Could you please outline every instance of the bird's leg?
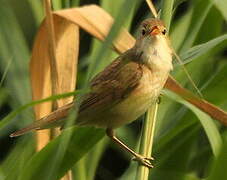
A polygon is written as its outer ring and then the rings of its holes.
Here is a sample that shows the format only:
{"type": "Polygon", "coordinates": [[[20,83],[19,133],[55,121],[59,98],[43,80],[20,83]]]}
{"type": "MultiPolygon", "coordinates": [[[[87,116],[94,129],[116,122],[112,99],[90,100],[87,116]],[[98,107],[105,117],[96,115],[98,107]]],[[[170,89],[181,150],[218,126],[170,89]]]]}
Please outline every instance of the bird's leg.
{"type": "Polygon", "coordinates": [[[109,137],[122,148],[130,153],[134,156],[133,160],[137,161],[143,165],[149,168],[152,168],[153,167],[150,161],[154,159],[152,157],[150,158],[145,157],[135,152],[126,145],[114,135],[114,133],[113,129],[109,128],[107,128],[106,131],[107,136],[109,137]]]}

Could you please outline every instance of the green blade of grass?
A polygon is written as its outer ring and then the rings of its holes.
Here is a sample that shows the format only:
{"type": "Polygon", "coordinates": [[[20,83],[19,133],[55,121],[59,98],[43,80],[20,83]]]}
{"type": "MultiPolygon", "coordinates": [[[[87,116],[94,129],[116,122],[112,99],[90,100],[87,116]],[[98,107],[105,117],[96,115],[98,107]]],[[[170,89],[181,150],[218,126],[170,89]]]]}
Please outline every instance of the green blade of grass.
{"type": "Polygon", "coordinates": [[[0,108],[1,108],[3,104],[7,101],[8,95],[8,94],[5,88],[0,88],[0,108]]]}
{"type": "Polygon", "coordinates": [[[88,173],[86,166],[86,157],[88,156],[83,156],[73,167],[71,170],[73,175],[73,179],[77,180],[81,180],[85,179],[88,180],[88,177],[87,176],[91,173],[88,173]]]}
{"type": "MultiPolygon", "coordinates": [[[[42,2],[40,1],[31,1],[33,0],[29,1],[29,4],[31,8],[31,10],[34,15],[35,21],[37,25],[38,26],[41,22],[42,18],[43,20],[44,14],[42,4],[42,2]]],[[[57,0],[53,1],[53,2],[57,2],[55,1],[57,0]]]]}
{"type": "Polygon", "coordinates": [[[192,126],[192,127],[185,130],[182,134],[178,134],[178,136],[169,143],[171,144],[166,144],[165,148],[161,150],[161,154],[155,155],[156,159],[156,163],[152,173],[150,173],[150,178],[148,179],[162,180],[168,177],[168,180],[180,180],[185,179],[186,173],[187,175],[187,170],[188,162],[190,158],[191,151],[193,151],[193,146],[195,138],[198,132],[198,126],[192,126]]]}
{"type": "Polygon", "coordinates": [[[170,35],[171,43],[176,52],[180,49],[182,44],[184,40],[187,35],[187,31],[184,29],[186,29],[190,28],[190,24],[193,13],[193,8],[190,8],[177,22],[173,23],[173,26],[171,28],[170,35]]]}
{"type": "Polygon", "coordinates": [[[29,89],[28,68],[29,50],[24,36],[21,30],[18,22],[8,2],[4,1],[0,10],[0,47],[1,45],[0,54],[0,66],[3,73],[10,59],[12,59],[12,62],[8,71],[6,78],[6,83],[9,88],[10,86],[10,94],[17,94],[13,97],[17,102],[19,104],[26,102],[29,98],[29,93],[30,95],[29,89]],[[4,18],[8,18],[6,22],[4,18]]]}
{"type": "Polygon", "coordinates": [[[73,8],[74,7],[79,6],[80,2],[80,0],[71,0],[71,4],[73,8]]]}
{"type": "MultiPolygon", "coordinates": [[[[169,148],[169,153],[165,154],[166,153],[162,154],[162,157],[158,159],[158,163],[163,163],[166,158],[166,156],[169,156],[170,152],[174,152],[176,148],[182,144],[180,143],[183,143],[187,137],[182,137],[182,133],[183,134],[188,131],[196,129],[198,130],[198,127],[197,122],[195,118],[188,120],[185,116],[186,113],[184,111],[183,115],[179,114],[178,113],[178,118],[182,118],[182,120],[175,126],[171,128],[168,132],[161,136],[157,136],[155,137],[154,154],[157,156],[168,147],[169,144],[173,144],[173,146],[170,150],[169,148]],[[176,143],[173,143],[174,142],[176,143]]],[[[192,136],[192,134],[188,134],[186,135],[192,136]]]]}
{"type": "Polygon", "coordinates": [[[227,0],[209,0],[212,1],[219,10],[227,22],[227,0]]]}
{"type": "Polygon", "coordinates": [[[226,41],[227,39],[227,34],[223,34],[225,35],[222,35],[205,43],[198,45],[195,46],[191,48],[180,54],[180,56],[182,60],[185,64],[190,62],[194,59],[206,53],[211,49],[218,45],[224,41],[226,41]]]}
{"type": "Polygon", "coordinates": [[[19,179],[22,180],[38,180],[42,179],[51,180],[47,178],[47,174],[49,174],[50,169],[53,165],[52,163],[56,161],[54,160],[60,158],[56,156],[56,152],[58,148],[64,148],[58,146],[62,143],[61,142],[62,138],[65,133],[69,134],[71,133],[70,139],[69,139],[68,143],[65,148],[64,146],[65,152],[60,162],[55,162],[60,164],[53,164],[58,167],[54,170],[51,175],[52,180],[58,179],[64,175],[75,163],[89,151],[90,151],[95,144],[100,140],[101,140],[104,135],[105,131],[101,129],[91,128],[78,128],[74,127],[76,128],[71,128],[64,131],[60,136],[56,138],[52,141],[44,148],[41,151],[34,155],[24,168],[19,179]]]}
{"type": "Polygon", "coordinates": [[[226,167],[227,161],[227,155],[226,151],[227,147],[227,140],[225,137],[225,140],[220,152],[215,160],[211,170],[210,174],[208,178],[205,179],[208,180],[220,180],[218,179],[222,180],[227,179],[226,167]]]}
{"type": "Polygon", "coordinates": [[[53,6],[53,10],[58,10],[62,9],[63,6],[62,1],[63,0],[55,0],[53,1],[52,2],[53,6]]]}
{"type": "Polygon", "coordinates": [[[181,47],[180,52],[181,52],[191,47],[192,46],[201,27],[208,13],[212,6],[212,5],[209,1],[197,0],[195,1],[193,1],[193,14],[190,25],[190,28],[188,28],[183,45],[181,47]],[[202,9],[204,10],[201,10],[202,9]]]}
{"type": "MultiPolygon", "coordinates": [[[[12,2],[6,1],[2,1],[2,5],[0,8],[0,47],[1,45],[0,52],[0,69],[1,73],[7,71],[4,80],[4,84],[3,82],[4,87],[7,91],[8,97],[7,105],[11,108],[17,107],[29,101],[30,101],[30,93],[28,73],[28,68],[29,50],[25,35],[22,30],[19,22],[15,12],[11,5],[12,2]],[[8,66],[10,61],[12,61],[11,65],[9,66],[8,71],[7,68],[7,64],[8,66]]],[[[25,111],[24,115],[19,115],[21,119],[20,123],[22,124],[24,119],[29,120],[32,115],[31,111],[25,111]]],[[[10,124],[7,124],[9,128],[1,129],[0,134],[5,134],[9,133],[10,128],[10,124]]],[[[0,124],[5,124],[1,120],[0,124]]]]}
{"type": "Polygon", "coordinates": [[[216,157],[218,153],[222,144],[222,139],[217,127],[213,120],[206,114],[194,106],[185,101],[178,96],[173,93],[169,91],[165,91],[165,94],[169,95],[167,96],[173,98],[174,100],[185,105],[197,116],[201,123],[205,131],[208,138],[213,152],[216,157]]]}
{"type": "MultiPolygon", "coordinates": [[[[192,148],[195,141],[198,135],[198,133],[201,127],[197,122],[196,118],[191,116],[192,113],[184,113],[183,115],[179,114],[177,115],[175,120],[177,121],[177,117],[181,119],[175,127],[171,128],[169,132],[164,135],[157,137],[155,137],[154,152],[154,159],[155,157],[154,166],[155,166],[150,175],[150,179],[154,179],[161,180],[167,177],[171,180],[179,180],[184,179],[185,174],[187,173],[188,164],[189,158],[190,160],[190,155],[193,150],[192,148]]],[[[174,114],[171,115],[174,116],[174,114]]]]}
{"type": "Polygon", "coordinates": [[[172,16],[174,1],[175,0],[167,0],[169,1],[162,0],[162,8],[160,20],[161,18],[164,22],[167,29],[168,31],[170,28],[170,27],[172,16]]]}
{"type": "MultiPolygon", "coordinates": [[[[227,83],[226,79],[227,73],[227,68],[226,59],[224,59],[222,63],[219,64],[219,67],[216,73],[215,73],[213,78],[209,81],[207,86],[206,87],[204,91],[204,95],[208,101],[212,102],[219,105],[223,105],[226,103],[227,95],[226,91],[227,87],[227,83]]],[[[226,111],[226,108],[225,109],[226,111]]]]}
{"type": "Polygon", "coordinates": [[[12,121],[14,117],[15,117],[23,111],[30,107],[33,107],[34,105],[50,101],[53,101],[59,99],[64,98],[78,94],[86,93],[88,91],[84,90],[78,90],[78,91],[66,93],[51,96],[44,99],[33,101],[22,106],[21,106],[15,110],[13,111],[0,121],[0,133],[1,131],[0,137],[4,135],[5,132],[1,130],[12,121]]]}
{"type": "Polygon", "coordinates": [[[91,154],[90,152],[88,157],[87,155],[85,159],[84,161],[85,161],[87,166],[86,167],[85,171],[86,173],[88,168],[89,169],[89,173],[87,173],[87,179],[85,180],[91,180],[95,179],[95,176],[97,168],[99,164],[99,162],[103,153],[106,148],[109,139],[106,138],[108,137],[104,138],[100,141],[97,144],[94,148],[93,147],[91,154]]]}
{"type": "Polygon", "coordinates": [[[5,176],[4,180],[16,180],[17,178],[24,166],[30,158],[31,158],[35,151],[35,139],[31,136],[28,136],[24,137],[16,144],[11,152],[0,166],[0,170],[1,168],[4,172],[5,176]]]}
{"type": "MultiPolygon", "coordinates": [[[[41,6],[34,6],[42,3],[39,2],[31,4],[27,1],[18,1],[12,0],[10,1],[1,1],[0,16],[0,64],[1,76],[7,69],[7,65],[11,63],[5,77],[3,84],[7,96],[7,101],[1,110],[1,114],[4,115],[13,109],[22,105],[31,100],[31,95],[30,91],[28,65],[28,61],[30,56],[29,43],[30,43],[35,30],[37,26],[37,22],[40,17],[41,12],[37,12],[41,6]],[[32,11],[36,9],[36,12],[32,11]]],[[[12,180],[16,180],[23,166],[28,160],[34,152],[35,144],[33,139],[29,138],[24,139],[28,147],[27,147],[19,141],[14,141],[8,137],[9,133],[17,124],[22,125],[26,119],[26,121],[31,120],[32,114],[30,110],[25,112],[22,114],[18,114],[17,121],[12,127],[12,121],[8,122],[1,120],[0,122],[1,146],[5,146],[1,150],[2,159],[1,160],[1,169],[4,170],[5,178],[3,179],[12,180]]]]}

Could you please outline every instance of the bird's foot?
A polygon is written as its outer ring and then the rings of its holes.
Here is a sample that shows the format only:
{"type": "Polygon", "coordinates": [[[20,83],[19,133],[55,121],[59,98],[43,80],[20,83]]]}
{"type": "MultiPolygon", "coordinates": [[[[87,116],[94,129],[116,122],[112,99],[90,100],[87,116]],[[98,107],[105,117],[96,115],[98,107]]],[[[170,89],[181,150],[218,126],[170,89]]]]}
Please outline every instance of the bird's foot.
{"type": "Polygon", "coordinates": [[[153,168],[153,166],[150,161],[154,160],[154,158],[152,157],[145,157],[139,154],[135,155],[132,159],[134,161],[138,161],[136,162],[140,163],[145,166],[149,168],[153,168]]]}
{"type": "Polygon", "coordinates": [[[161,103],[161,97],[163,96],[162,92],[158,97],[156,103],[159,104],[161,103]]]}

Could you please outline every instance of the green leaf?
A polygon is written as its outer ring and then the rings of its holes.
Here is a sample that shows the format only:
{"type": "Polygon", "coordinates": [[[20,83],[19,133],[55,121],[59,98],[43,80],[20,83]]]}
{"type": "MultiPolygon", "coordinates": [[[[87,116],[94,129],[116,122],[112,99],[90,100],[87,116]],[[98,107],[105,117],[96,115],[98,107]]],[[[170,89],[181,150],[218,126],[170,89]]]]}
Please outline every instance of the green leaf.
{"type": "Polygon", "coordinates": [[[205,131],[211,146],[213,152],[215,156],[217,156],[219,151],[222,144],[222,139],[217,127],[217,126],[211,118],[206,114],[191,104],[181,98],[177,95],[167,90],[165,93],[169,97],[178,102],[185,105],[186,106],[196,115],[203,127],[205,131]]]}
{"type": "Polygon", "coordinates": [[[7,116],[0,121],[0,133],[1,131],[0,137],[4,135],[5,132],[1,129],[5,128],[6,125],[10,125],[9,124],[13,119],[15,117],[22,112],[30,107],[34,106],[34,105],[50,101],[52,101],[63,98],[76,95],[77,94],[81,94],[87,92],[86,90],[80,90],[72,92],[71,92],[55,95],[39,100],[33,101],[22,106],[21,106],[7,115],[7,116]]]}
{"type": "Polygon", "coordinates": [[[226,103],[227,95],[226,91],[227,87],[227,83],[226,79],[227,75],[227,64],[225,63],[226,59],[224,59],[223,63],[219,63],[220,67],[218,68],[217,72],[213,74],[213,78],[209,81],[209,83],[203,92],[204,96],[209,101],[216,104],[221,105],[225,103],[226,103]]]}
{"type": "Polygon", "coordinates": [[[158,140],[154,147],[154,152],[155,150],[154,156],[156,160],[154,163],[155,167],[150,175],[150,179],[154,179],[161,180],[166,179],[164,178],[168,176],[168,180],[182,180],[186,173],[187,173],[188,163],[188,162],[190,158],[191,152],[193,152],[193,146],[200,128],[195,122],[183,119],[181,123],[170,131],[170,132],[160,139],[158,140]],[[161,143],[161,145],[158,144],[161,143]]]}
{"type": "Polygon", "coordinates": [[[71,0],[71,3],[72,7],[77,6],[81,5],[80,4],[80,0],[71,0]]]}
{"type": "Polygon", "coordinates": [[[189,174],[185,176],[183,180],[202,180],[196,176],[196,174],[189,174]]]}
{"type": "Polygon", "coordinates": [[[191,47],[193,44],[206,17],[209,11],[212,6],[212,5],[209,1],[199,0],[194,0],[192,6],[193,4],[193,15],[191,19],[190,28],[187,29],[187,34],[185,37],[184,43],[183,44],[180,50],[180,52],[182,52],[191,47]]]}
{"type": "Polygon", "coordinates": [[[29,50],[25,38],[15,15],[10,6],[8,1],[2,1],[0,9],[0,48],[1,46],[0,53],[0,67],[2,72],[4,72],[7,65],[9,61],[12,61],[7,73],[6,78],[6,84],[10,91],[10,94],[15,94],[14,96],[13,102],[18,105],[19,104],[24,103],[30,99],[29,79],[28,68],[29,50]]]}
{"type": "Polygon", "coordinates": [[[227,155],[226,151],[227,147],[227,142],[226,139],[223,145],[219,154],[218,155],[216,160],[215,160],[211,170],[211,172],[209,176],[206,180],[223,180],[227,179],[226,167],[227,161],[227,155]]]}
{"type": "Polygon", "coordinates": [[[211,40],[223,34],[223,31],[225,34],[225,31],[222,30],[222,27],[224,22],[223,18],[220,13],[215,7],[216,6],[212,6],[202,25],[194,43],[195,45],[210,41],[211,40]]]}
{"type": "Polygon", "coordinates": [[[16,145],[15,145],[10,153],[1,165],[0,168],[1,169],[4,171],[5,176],[4,180],[16,180],[21,171],[22,169],[23,171],[24,166],[30,159],[34,153],[35,151],[36,146],[34,137],[30,136],[26,136],[22,138],[21,139],[16,145]]]}
{"type": "Polygon", "coordinates": [[[7,101],[8,95],[8,93],[7,93],[5,88],[0,88],[0,108],[1,108],[3,104],[7,101]]]}
{"type": "Polygon", "coordinates": [[[183,63],[188,63],[192,61],[194,59],[204,54],[209,51],[209,50],[213,48],[224,41],[227,40],[227,34],[223,34],[225,35],[220,36],[205,43],[198,45],[195,46],[184,52],[180,54],[181,59],[185,62],[183,63]]]}
{"type": "MultiPolygon", "coordinates": [[[[44,15],[44,10],[42,6],[42,2],[38,1],[29,0],[29,4],[31,8],[31,10],[33,14],[36,21],[37,26],[40,24],[42,19],[43,19],[44,15]]],[[[56,0],[52,2],[52,3],[56,2],[56,0]]]]}
{"type": "Polygon", "coordinates": [[[171,43],[175,51],[178,52],[182,44],[182,43],[187,35],[187,30],[190,26],[191,19],[193,14],[193,9],[191,8],[176,22],[172,24],[170,31],[170,35],[171,43]]]}
{"type": "Polygon", "coordinates": [[[62,5],[62,0],[55,0],[51,3],[53,3],[53,9],[56,10],[60,10],[62,8],[63,4],[62,5]]]}
{"type": "MultiPolygon", "coordinates": [[[[7,71],[5,75],[3,84],[8,94],[8,98],[7,105],[12,108],[17,107],[31,100],[29,78],[28,68],[29,50],[25,35],[22,30],[20,25],[18,21],[18,17],[15,14],[14,10],[11,6],[9,1],[1,1],[0,14],[0,57],[0,68],[1,74],[7,71]]],[[[19,115],[21,119],[20,123],[23,123],[23,120],[30,120],[32,116],[31,111],[25,111],[25,114],[19,115]]],[[[10,124],[8,124],[10,128],[6,128],[4,131],[1,128],[0,134],[7,134],[7,133],[11,127],[10,124]]],[[[1,120],[0,124],[4,124],[1,120]]],[[[26,20],[23,21],[26,22],[26,20]]]]}
{"type": "Polygon", "coordinates": [[[174,0],[167,0],[169,1],[162,0],[162,8],[160,20],[161,18],[164,22],[166,26],[167,30],[169,30],[170,26],[173,13],[173,10],[174,0]]]}
{"type": "Polygon", "coordinates": [[[212,1],[214,3],[217,8],[221,13],[227,22],[227,0],[209,0],[212,1]]]}
{"type": "Polygon", "coordinates": [[[34,155],[24,168],[19,179],[22,180],[41,180],[39,179],[46,180],[56,180],[63,176],[70,168],[84,156],[87,152],[91,150],[96,143],[103,138],[104,134],[104,129],[88,128],[81,128],[73,127],[75,128],[70,128],[66,130],[59,136],[52,141],[44,148],[39,152],[34,155]],[[65,139],[64,137],[69,135],[69,142],[67,139],[67,144],[65,144],[65,139]]]}

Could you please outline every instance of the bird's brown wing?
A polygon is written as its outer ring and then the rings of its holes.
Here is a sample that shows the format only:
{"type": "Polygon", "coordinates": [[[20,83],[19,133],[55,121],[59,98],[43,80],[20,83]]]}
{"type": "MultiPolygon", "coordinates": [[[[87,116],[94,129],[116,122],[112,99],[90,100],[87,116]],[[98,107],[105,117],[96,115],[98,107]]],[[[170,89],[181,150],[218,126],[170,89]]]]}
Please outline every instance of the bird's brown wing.
{"type": "MultiPolygon", "coordinates": [[[[108,66],[103,71],[93,78],[91,82],[91,92],[86,95],[84,100],[80,106],[79,112],[79,116],[78,120],[80,121],[81,116],[86,115],[93,114],[93,112],[97,113],[107,108],[112,106],[116,103],[120,101],[130,93],[137,85],[139,81],[142,76],[142,70],[141,65],[135,62],[128,61],[127,59],[123,60],[119,58],[114,61],[108,66]]],[[[10,135],[13,137],[18,136],[24,134],[33,130],[50,128],[51,127],[62,126],[64,123],[64,119],[67,115],[69,111],[73,106],[74,103],[70,103],[65,105],[53,112],[41,119],[36,121],[32,124],[10,135]]],[[[81,118],[81,121],[83,121],[83,118],[81,118]]]]}
{"type": "Polygon", "coordinates": [[[114,106],[117,103],[121,102],[124,98],[128,96],[133,89],[138,85],[143,73],[142,69],[142,65],[136,62],[127,60],[117,59],[114,61],[93,79],[91,83],[91,91],[85,98],[80,106],[79,117],[77,123],[79,124],[83,124],[84,118],[82,118],[90,115],[94,115],[114,106]]]}

